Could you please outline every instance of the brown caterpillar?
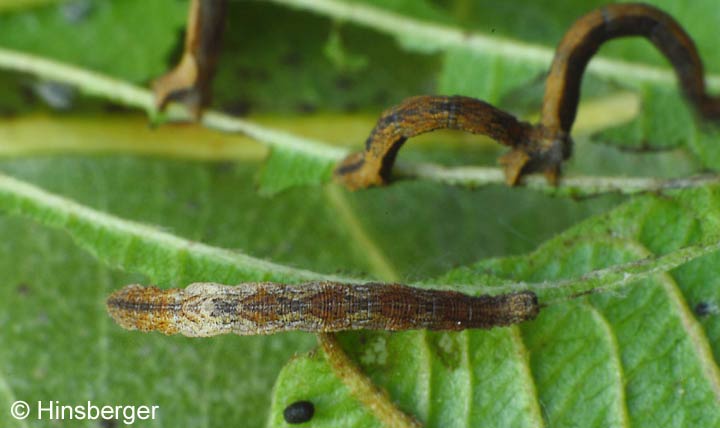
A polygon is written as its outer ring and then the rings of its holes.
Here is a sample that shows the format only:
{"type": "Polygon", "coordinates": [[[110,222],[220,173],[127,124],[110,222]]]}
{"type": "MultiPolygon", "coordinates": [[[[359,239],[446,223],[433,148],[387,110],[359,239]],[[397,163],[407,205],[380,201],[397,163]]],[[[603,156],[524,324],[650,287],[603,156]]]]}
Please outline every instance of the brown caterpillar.
{"type": "Polygon", "coordinates": [[[673,66],[685,97],[704,119],[720,120],[720,99],[707,94],[702,61],[691,38],[671,16],[652,6],[644,4],[612,4],[593,11],[577,20],[565,35],[558,47],[547,79],[540,123],[532,126],[480,100],[458,96],[416,96],[384,112],[366,142],[364,152],[351,155],[342,161],[335,171],[335,178],[352,190],[387,183],[398,151],[407,138],[438,129],[456,129],[488,136],[513,149],[499,160],[504,167],[507,184],[514,185],[526,173],[542,171],[551,183],[557,180],[562,162],[572,154],[571,129],[576,116],[582,78],[588,62],[602,44],[611,39],[629,36],[641,36],[647,38],[666,56],[673,66]]]}
{"type": "Polygon", "coordinates": [[[153,83],[153,89],[158,109],[163,110],[171,100],[180,101],[188,107],[194,119],[198,120],[204,107],[210,103],[211,95],[211,83],[214,75],[219,53],[227,6],[227,0],[192,0],[189,7],[183,55],[180,61],[173,69],[157,79],[153,83]]]}
{"type": "Polygon", "coordinates": [[[362,285],[331,282],[312,282],[296,285],[267,283],[246,283],[235,286],[228,286],[211,283],[194,283],[183,289],[164,289],[131,285],[113,293],[106,302],[108,312],[121,327],[131,330],[158,331],[168,335],[177,334],[193,337],[204,337],[230,333],[241,335],[271,334],[284,331],[330,332],[361,329],[394,331],[415,329],[452,330],[506,326],[535,318],[540,311],[536,295],[528,291],[491,296],[470,296],[458,292],[420,289],[397,284],[384,284],[370,283],[362,285]]]}

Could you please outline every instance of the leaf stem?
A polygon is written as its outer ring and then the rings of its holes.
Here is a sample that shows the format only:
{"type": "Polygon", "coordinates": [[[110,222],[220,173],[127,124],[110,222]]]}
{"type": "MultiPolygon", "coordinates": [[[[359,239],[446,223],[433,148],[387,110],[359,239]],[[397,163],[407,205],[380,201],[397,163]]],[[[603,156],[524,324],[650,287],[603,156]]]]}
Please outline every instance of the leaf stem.
{"type": "MultiPolygon", "coordinates": [[[[150,91],[120,80],[114,79],[105,75],[47,59],[7,49],[0,48],[0,68],[33,74],[42,78],[74,85],[87,94],[107,99],[126,106],[143,109],[151,116],[157,114],[153,95],[150,91]]],[[[235,117],[209,110],[203,115],[202,124],[211,129],[223,132],[242,133],[261,142],[266,145],[308,155],[317,158],[329,160],[338,160],[347,154],[347,150],[324,143],[304,138],[281,131],[269,128],[235,117]]],[[[190,116],[185,108],[177,104],[170,104],[165,117],[170,120],[187,120],[190,116]]]]}
{"type": "MultiPolygon", "coordinates": [[[[669,179],[664,179],[649,177],[613,177],[591,176],[574,176],[562,177],[557,186],[548,185],[544,177],[536,174],[527,176],[520,184],[526,187],[556,196],[567,196],[580,198],[597,196],[603,194],[614,193],[626,195],[667,190],[700,187],[720,183],[720,176],[716,174],[705,174],[688,177],[669,179]]],[[[423,179],[447,184],[473,188],[489,185],[504,184],[505,179],[503,170],[499,168],[483,167],[445,167],[429,163],[398,163],[395,168],[395,172],[402,177],[423,179]]]]}
{"type": "Polygon", "coordinates": [[[421,428],[421,424],[413,418],[409,416],[396,407],[386,392],[374,384],[349,357],[338,342],[334,334],[322,333],[317,335],[319,342],[335,375],[344,383],[354,397],[364,405],[385,427],[404,428],[421,428]]]}
{"type": "Polygon", "coordinates": [[[472,290],[473,294],[501,294],[529,290],[535,292],[542,305],[554,305],[582,295],[605,292],[626,287],[657,274],[664,273],[681,266],[693,260],[720,250],[720,241],[716,242],[690,245],[660,256],[655,257],[651,256],[601,269],[594,270],[577,277],[555,281],[548,281],[536,283],[522,282],[510,282],[496,286],[485,286],[476,284],[468,285],[463,284],[439,285],[428,283],[423,284],[423,288],[444,289],[452,289],[466,292],[472,290]]]}

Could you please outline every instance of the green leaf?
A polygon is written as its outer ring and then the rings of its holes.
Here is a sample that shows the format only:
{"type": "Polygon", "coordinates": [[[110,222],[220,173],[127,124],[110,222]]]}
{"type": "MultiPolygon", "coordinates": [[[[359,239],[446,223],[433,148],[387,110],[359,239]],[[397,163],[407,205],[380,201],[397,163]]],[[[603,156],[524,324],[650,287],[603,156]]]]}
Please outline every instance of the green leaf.
{"type": "MultiPolygon", "coordinates": [[[[588,214],[589,205],[566,205],[570,210],[547,224],[548,229],[532,231],[520,212],[516,218],[502,221],[484,205],[494,194],[509,196],[499,189],[486,194],[411,185],[354,195],[319,192],[315,189],[292,190],[270,200],[257,195],[252,184],[257,165],[232,167],[222,164],[141,160],[129,158],[52,158],[3,162],[3,169],[86,204],[80,205],[8,178],[2,178],[1,209],[19,213],[70,233],[73,239],[11,217],[3,218],[3,268],[5,283],[1,313],[18,328],[0,329],[3,343],[17,343],[0,355],[12,398],[32,400],[60,399],[66,402],[89,399],[107,404],[133,402],[161,405],[163,419],[160,426],[207,420],[210,425],[229,420],[242,420],[252,426],[262,425],[271,395],[269,388],[282,362],[292,354],[307,349],[311,339],[306,335],[283,335],[261,338],[228,337],[204,341],[124,332],[111,323],[102,306],[107,293],[127,283],[157,283],[165,286],[212,280],[233,283],[243,280],[270,278],[290,280],[305,277],[300,270],[267,264],[218,247],[247,249],[260,256],[320,271],[376,271],[379,260],[389,262],[399,277],[426,277],[460,261],[473,260],[488,251],[486,242],[507,242],[520,230],[528,241],[515,242],[511,248],[519,252],[588,214]],[[457,207],[452,215],[418,209],[424,221],[411,223],[412,211],[395,218],[386,216],[389,200],[398,205],[423,203],[457,207]],[[103,268],[85,252],[77,251],[78,244],[106,263],[144,276],[123,274],[103,268]],[[476,222],[479,215],[495,222],[495,237],[476,222]],[[165,230],[130,222],[99,211],[98,207],[131,220],[161,225],[165,230]],[[460,227],[426,228],[425,224],[452,222],[460,227]],[[407,230],[400,242],[387,230],[407,230]],[[55,369],[78,375],[72,383],[55,369]],[[97,376],[95,358],[102,362],[103,376],[97,376]],[[38,383],[24,380],[40,372],[38,383]],[[178,385],[184,385],[182,399],[177,396],[178,385]],[[482,232],[488,241],[475,239],[482,232]],[[74,352],[64,352],[71,342],[74,352]],[[51,320],[55,334],[44,320],[51,320]],[[381,247],[394,249],[385,254],[381,247]],[[47,348],[49,353],[33,351],[47,348]]],[[[525,200],[527,213],[556,204],[549,198],[522,192],[504,204],[525,200]]]]}
{"type": "Polygon", "coordinates": [[[114,1],[59,2],[47,6],[0,15],[0,39],[2,46],[54,58],[101,72],[108,73],[133,82],[145,82],[162,74],[168,66],[168,53],[176,44],[187,14],[187,1],[159,0],[150,3],[140,0],[114,1]],[[137,33],[142,33],[142,43],[137,42],[137,33]]]}
{"type": "Polygon", "coordinates": [[[296,186],[311,185],[318,185],[328,181],[335,166],[335,162],[331,160],[320,160],[314,157],[280,149],[273,149],[270,153],[260,177],[260,192],[266,195],[271,195],[283,190],[296,186]]]}
{"type": "MultiPolygon", "coordinates": [[[[54,208],[40,209],[43,201],[12,200],[18,209],[36,209],[35,214],[45,222],[67,221],[76,233],[74,242],[63,232],[50,231],[26,220],[5,216],[0,223],[4,240],[0,248],[0,269],[3,273],[3,285],[0,289],[2,338],[0,381],[0,399],[5,410],[17,399],[33,403],[57,400],[63,404],[78,405],[90,400],[97,405],[143,404],[160,406],[160,418],[153,426],[212,425],[219,420],[244,420],[251,426],[262,426],[266,414],[255,409],[267,407],[269,392],[276,372],[293,353],[309,348],[314,341],[308,334],[283,335],[270,338],[226,337],[212,343],[183,338],[152,335],[129,335],[112,324],[105,312],[104,303],[107,294],[122,284],[152,281],[147,277],[104,268],[88,253],[78,249],[77,243],[93,234],[96,253],[114,254],[111,230],[103,230],[102,222],[84,222],[82,216],[69,213],[74,207],[62,201],[54,208]]],[[[180,191],[163,179],[173,175],[177,184],[193,168],[170,168],[159,164],[143,166],[131,160],[108,162],[104,167],[115,172],[113,179],[98,172],[98,164],[56,159],[16,163],[15,168],[34,172],[38,178],[80,195],[97,205],[112,206],[127,213],[140,213],[148,219],[156,215],[168,222],[173,215],[187,235],[205,234],[209,230],[199,219],[200,208],[193,192],[180,191]],[[121,194],[131,187],[147,189],[146,198],[139,194],[121,200],[107,201],[110,193],[121,194]],[[139,173],[154,177],[149,186],[137,181],[139,173]],[[196,222],[182,222],[184,216],[191,216],[196,222]],[[171,202],[178,198],[184,202],[176,205],[171,202]]],[[[135,245],[128,247],[124,264],[153,276],[153,271],[136,267],[155,259],[161,269],[154,281],[170,278],[170,282],[179,284],[193,273],[193,254],[186,255],[182,264],[187,269],[179,272],[172,261],[182,259],[182,252],[177,251],[177,257],[157,254],[164,245],[148,246],[136,241],[135,245]],[[165,265],[157,256],[171,262],[165,265]]],[[[202,275],[218,277],[238,275],[239,271],[213,257],[214,262],[202,275]]],[[[4,410],[0,418],[3,427],[15,422],[4,410]]],[[[197,168],[188,178],[197,179],[211,177],[197,168]]],[[[77,421],[76,426],[96,426],[94,421],[77,421]]],[[[34,425],[45,425],[35,420],[34,425]]]]}
{"type": "MultiPolygon", "coordinates": [[[[588,379],[616,380],[610,384],[623,392],[624,409],[620,409],[618,416],[627,411],[628,422],[633,425],[653,425],[661,421],[666,425],[715,425],[720,418],[715,405],[719,390],[717,318],[694,314],[692,308],[705,301],[718,301],[716,281],[697,281],[693,272],[707,272],[717,261],[717,251],[676,270],[636,284],[616,295],[602,294],[586,298],[565,308],[557,308],[523,330],[533,357],[533,373],[537,372],[539,397],[546,407],[548,419],[571,425],[578,412],[586,420],[608,404],[604,399],[592,411],[581,397],[592,397],[597,384],[588,379]],[[563,341],[554,336],[577,330],[577,313],[596,319],[597,328],[605,341],[615,342],[615,362],[606,362],[607,368],[592,366],[581,368],[593,356],[586,353],[589,343],[575,334],[575,344],[579,346],[574,353],[562,349],[573,341],[563,341]],[[553,404],[558,378],[574,391],[565,396],[578,401],[563,399],[553,404]],[[611,366],[622,365],[621,373],[611,366]]],[[[469,281],[474,272],[535,281],[562,278],[631,258],[645,257],[649,254],[663,254],[691,242],[717,239],[717,188],[680,193],[670,198],[643,198],[595,221],[588,222],[551,241],[523,260],[493,260],[479,263],[471,269],[449,274],[450,281],[469,281]]]]}
{"type": "MultiPolygon", "coordinates": [[[[523,409],[536,407],[531,390],[523,400],[518,402],[517,387],[527,391],[527,386],[521,384],[531,382],[528,366],[520,359],[511,364],[507,363],[524,353],[520,337],[507,336],[515,329],[506,329],[489,332],[422,334],[416,333],[374,335],[369,333],[348,335],[347,349],[355,350],[355,356],[372,376],[375,368],[382,373],[394,373],[396,377],[387,379],[392,396],[402,403],[404,393],[410,396],[402,407],[426,421],[438,421],[434,425],[457,418],[475,408],[475,401],[468,401],[459,406],[453,401],[436,406],[430,406],[434,396],[416,398],[417,391],[424,391],[416,384],[407,385],[403,382],[414,377],[396,375],[401,368],[413,372],[422,379],[438,379],[430,383],[426,391],[438,391],[439,396],[471,396],[490,404],[490,408],[471,412],[469,421],[481,420],[488,417],[499,417],[498,413],[513,420],[519,415],[506,405],[492,405],[485,397],[500,397],[504,394],[513,398],[513,403],[523,409]],[[502,376],[493,379],[499,389],[480,389],[477,395],[473,392],[477,385],[470,383],[464,386],[458,384],[473,379],[484,379],[483,373],[497,373],[499,369],[507,372],[507,377],[521,383],[515,386],[502,376]],[[405,365],[407,361],[397,353],[428,347],[427,356],[417,361],[419,368],[405,365]],[[471,353],[473,349],[495,349],[500,355],[499,359],[490,359],[491,367],[481,367],[487,359],[483,352],[471,353]],[[427,374],[419,375],[417,370],[430,370],[427,374]],[[475,374],[458,372],[462,368],[475,374]],[[502,364],[502,370],[495,366],[502,364]],[[410,339],[402,339],[405,334],[410,339]],[[482,341],[476,345],[475,340],[482,341]]],[[[718,240],[717,219],[708,214],[717,210],[718,190],[709,190],[685,191],[672,200],[653,198],[646,198],[625,206],[612,214],[590,221],[551,241],[529,257],[515,257],[506,261],[500,260],[478,265],[469,272],[465,269],[436,280],[444,284],[487,284],[489,280],[488,273],[501,278],[506,271],[509,279],[518,280],[539,281],[581,275],[589,269],[610,266],[637,258],[622,231],[627,230],[638,235],[647,249],[662,255],[696,241],[718,240]],[[672,224],[677,231],[675,235],[661,236],[656,231],[666,229],[668,224],[672,224]],[[606,239],[593,238],[594,233],[602,235],[612,235],[616,245],[606,239]],[[642,213],[641,232],[636,232],[638,213],[642,213]],[[683,208],[684,203],[699,207],[697,212],[683,208]],[[475,277],[473,271],[478,271],[481,277],[475,277]],[[658,241],[659,235],[665,240],[658,241]]],[[[107,237],[115,230],[120,234],[133,234],[133,225],[73,204],[13,180],[7,178],[2,181],[0,200],[7,209],[16,210],[56,226],[58,217],[71,226],[67,229],[74,238],[102,256],[111,246],[123,247],[107,237]],[[86,219],[91,219],[95,226],[91,235],[88,231],[86,219]]],[[[152,262],[153,252],[169,253],[163,259],[172,260],[173,245],[178,239],[163,233],[146,228],[134,250],[141,254],[150,254],[146,265],[141,264],[129,265],[129,269],[152,273],[160,264],[152,262]]],[[[319,403],[324,403],[323,390],[332,390],[333,397],[338,392],[336,387],[321,386],[320,392],[313,389],[317,384],[305,381],[302,388],[292,388],[292,397],[279,396],[274,400],[281,407],[295,397],[303,396],[319,403]]],[[[223,256],[202,260],[208,268],[195,274],[207,278],[222,278],[228,268],[223,267],[223,256]]],[[[553,313],[564,310],[572,312],[577,304],[567,304],[549,309],[539,318],[556,322],[558,317],[553,313]]],[[[184,255],[188,261],[211,250],[199,244],[194,244],[192,249],[184,255]]],[[[353,403],[352,396],[341,402],[334,401],[323,410],[332,415],[337,406],[346,407],[353,403]]],[[[308,373],[290,371],[298,364],[293,364],[286,369],[292,377],[308,378],[308,373]]],[[[164,263],[163,267],[170,275],[179,276],[172,263],[164,263]]],[[[686,332],[681,328],[664,325],[666,335],[673,327],[681,338],[686,332]]],[[[664,317],[669,313],[674,314],[679,309],[671,307],[654,316],[664,317]]],[[[579,328],[577,320],[571,319],[565,331],[579,328]]],[[[565,343],[551,334],[543,336],[545,341],[565,343]]],[[[579,355],[580,365],[588,364],[594,369],[596,360],[587,361],[579,355]]],[[[359,410],[357,417],[360,422],[368,418],[367,411],[359,410]]],[[[182,169],[187,180],[198,176],[190,173],[185,165],[182,169]]],[[[544,401],[550,402],[558,396],[564,396],[561,390],[557,395],[549,394],[544,401]]],[[[604,420],[623,417],[619,414],[609,413],[604,420]]],[[[698,349],[689,349],[690,358],[697,357],[698,349]]],[[[541,372],[546,368],[541,357],[537,371],[541,372]]],[[[620,304],[616,296],[609,296],[613,305],[620,304]]],[[[378,384],[384,385],[384,379],[372,377],[378,384]]],[[[191,275],[181,280],[193,282],[194,278],[191,275]]],[[[165,196],[175,200],[178,196],[171,193],[165,196]]],[[[584,339],[586,333],[581,327],[579,332],[584,339]]],[[[127,174],[128,179],[143,174],[127,174]]],[[[68,166],[77,168],[77,164],[71,161],[68,166]]],[[[275,408],[272,414],[277,415],[281,408],[275,408]]],[[[472,287],[465,286],[465,291],[472,292],[472,287]]],[[[625,303],[633,307],[635,303],[631,300],[625,303]]],[[[533,339],[522,336],[522,340],[526,342],[533,339]]],[[[702,376],[693,375],[692,379],[702,379],[702,376]]],[[[603,341],[609,341],[608,337],[599,336],[603,341]]],[[[135,203],[141,204],[145,202],[142,198],[135,203]]],[[[278,388],[278,393],[283,394],[284,389],[278,388]]],[[[603,285],[592,284],[594,289],[603,285]]],[[[656,311],[651,305],[647,310],[656,311]]],[[[146,258],[137,258],[142,263],[146,258]]],[[[705,288],[707,283],[698,283],[705,288]]],[[[605,294],[600,299],[609,299],[605,294]]],[[[703,337],[698,338],[702,346],[703,337]]],[[[239,277],[249,276],[246,272],[239,277]]],[[[155,173],[157,179],[163,176],[155,173]]],[[[132,207],[122,207],[126,211],[132,207]]],[[[518,414],[528,414],[523,410],[518,414]]],[[[353,422],[352,418],[343,421],[353,422]]],[[[562,365],[569,363],[564,359],[562,365]]],[[[533,424],[531,416],[528,423],[533,424]]],[[[281,385],[285,382],[281,376],[281,385]]]]}
{"type": "MultiPolygon", "coordinates": [[[[469,293],[479,284],[525,281],[520,287],[537,290],[541,302],[551,301],[555,281],[578,277],[592,284],[593,296],[566,300],[585,293],[572,293],[561,284],[559,290],[564,297],[542,311],[538,319],[515,328],[455,333],[343,333],[344,349],[360,363],[364,372],[377,384],[386,389],[398,406],[431,426],[536,426],[544,421],[559,426],[655,425],[660,421],[667,426],[713,426],[719,423],[720,371],[716,362],[720,355],[719,318],[693,314],[693,307],[708,302],[715,306],[720,298],[717,280],[703,275],[713,271],[718,259],[717,243],[702,252],[706,255],[669,273],[660,272],[640,281],[626,266],[621,288],[610,285],[611,277],[603,274],[582,277],[591,271],[672,252],[691,243],[718,241],[717,214],[720,210],[720,189],[715,188],[642,198],[624,205],[606,215],[590,219],[549,241],[527,256],[493,259],[453,271],[429,283],[453,284],[469,293]]],[[[309,355],[302,361],[295,360],[281,372],[276,391],[274,414],[298,397],[320,403],[330,401],[330,409],[342,415],[343,426],[380,426],[380,421],[367,422],[368,412],[347,409],[358,404],[356,396],[335,396],[337,387],[331,388],[324,382],[296,384],[294,379],[313,379],[313,373],[329,370],[317,356],[309,355]]],[[[332,426],[334,419],[318,417],[316,426],[332,426]]]]}
{"type": "Polygon", "coordinates": [[[427,85],[429,75],[437,70],[437,58],[397,50],[390,36],[369,32],[344,23],[309,14],[300,14],[289,8],[267,2],[228,2],[228,29],[223,36],[223,52],[220,56],[213,94],[214,104],[222,109],[244,115],[249,113],[294,114],[306,115],[318,111],[337,111],[376,110],[381,103],[397,103],[409,93],[416,92],[427,85]],[[385,67],[371,66],[383,64],[392,65],[393,73],[388,73],[385,67]],[[336,44],[341,41],[341,50],[336,44]]]}
{"type": "MultiPolygon", "coordinates": [[[[532,426],[542,422],[532,386],[528,387],[529,376],[527,362],[517,358],[507,359],[506,355],[525,354],[515,329],[495,331],[481,335],[474,333],[440,333],[420,332],[343,334],[344,347],[357,360],[375,383],[385,388],[399,408],[417,417],[428,426],[481,425],[484,421],[499,427],[511,423],[518,426],[532,426]],[[492,350],[493,355],[487,356],[487,350],[492,350]]],[[[382,422],[375,419],[369,409],[359,406],[357,401],[337,379],[327,379],[330,369],[322,356],[311,354],[306,357],[293,359],[281,372],[277,382],[272,415],[280,415],[284,407],[298,399],[310,400],[326,411],[313,419],[313,425],[320,427],[344,426],[367,427],[383,426],[382,422]],[[317,375],[317,381],[307,383],[317,375]]],[[[278,416],[271,420],[271,426],[286,426],[278,416]]]]}

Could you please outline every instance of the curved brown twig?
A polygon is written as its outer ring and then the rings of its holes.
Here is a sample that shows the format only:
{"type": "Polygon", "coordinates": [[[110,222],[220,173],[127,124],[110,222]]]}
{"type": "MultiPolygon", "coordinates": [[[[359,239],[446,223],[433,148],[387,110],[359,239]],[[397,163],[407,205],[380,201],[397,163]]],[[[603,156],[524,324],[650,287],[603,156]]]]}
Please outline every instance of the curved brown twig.
{"type": "Polygon", "coordinates": [[[601,45],[611,39],[629,36],[641,36],[647,38],[669,59],[678,77],[683,93],[702,118],[720,121],[720,99],[707,94],[702,63],[692,39],[671,16],[653,6],[642,4],[612,4],[596,10],[578,19],[565,35],[558,47],[547,79],[540,124],[533,126],[518,120],[513,116],[482,101],[468,97],[426,96],[414,97],[384,112],[367,141],[365,151],[351,155],[341,162],[335,172],[336,179],[352,190],[387,183],[398,151],[407,138],[437,129],[455,129],[487,135],[513,149],[499,160],[505,168],[506,181],[510,185],[515,185],[523,174],[542,170],[552,184],[556,181],[563,161],[569,157],[572,151],[571,129],[576,116],[580,93],[580,86],[586,66],[601,45]]]}

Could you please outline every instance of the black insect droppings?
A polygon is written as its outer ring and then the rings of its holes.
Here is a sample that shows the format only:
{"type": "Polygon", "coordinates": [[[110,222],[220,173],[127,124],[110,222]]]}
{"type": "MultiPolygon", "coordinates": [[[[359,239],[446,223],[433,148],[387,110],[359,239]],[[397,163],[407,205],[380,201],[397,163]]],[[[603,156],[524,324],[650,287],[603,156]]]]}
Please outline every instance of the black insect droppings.
{"type": "Polygon", "coordinates": [[[299,424],[307,422],[311,420],[314,414],[314,405],[308,401],[296,401],[285,408],[283,412],[283,417],[288,424],[299,424]]]}

